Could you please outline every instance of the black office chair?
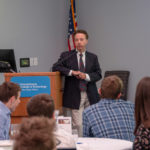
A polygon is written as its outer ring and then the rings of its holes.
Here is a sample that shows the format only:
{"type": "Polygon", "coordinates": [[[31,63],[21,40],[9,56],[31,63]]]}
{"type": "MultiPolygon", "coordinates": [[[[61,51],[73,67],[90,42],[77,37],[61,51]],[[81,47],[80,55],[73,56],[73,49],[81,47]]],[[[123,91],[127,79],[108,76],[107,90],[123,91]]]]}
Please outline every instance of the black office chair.
{"type": "Polygon", "coordinates": [[[104,77],[106,77],[112,75],[116,75],[122,79],[123,83],[123,89],[121,99],[126,100],[127,100],[128,85],[128,81],[130,73],[129,71],[121,70],[114,70],[110,71],[106,71],[104,75],[104,77]]]}

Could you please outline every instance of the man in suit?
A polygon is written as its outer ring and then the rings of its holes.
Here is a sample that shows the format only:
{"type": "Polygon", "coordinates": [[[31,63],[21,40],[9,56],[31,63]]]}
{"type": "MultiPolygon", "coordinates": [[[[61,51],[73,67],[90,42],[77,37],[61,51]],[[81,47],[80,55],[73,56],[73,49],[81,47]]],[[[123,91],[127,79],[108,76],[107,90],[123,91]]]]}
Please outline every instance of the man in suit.
{"type": "Polygon", "coordinates": [[[60,58],[53,66],[53,71],[57,71],[61,72],[61,74],[65,76],[65,81],[63,97],[63,106],[71,109],[72,117],[72,122],[73,126],[80,127],[82,124],[82,113],[85,107],[97,103],[99,100],[99,96],[96,85],[96,82],[101,79],[101,71],[97,56],[94,54],[86,50],[86,46],[88,42],[88,35],[86,31],[84,30],[77,30],[74,34],[74,40],[76,48],[75,50],[64,52],[61,54],[60,58]]]}

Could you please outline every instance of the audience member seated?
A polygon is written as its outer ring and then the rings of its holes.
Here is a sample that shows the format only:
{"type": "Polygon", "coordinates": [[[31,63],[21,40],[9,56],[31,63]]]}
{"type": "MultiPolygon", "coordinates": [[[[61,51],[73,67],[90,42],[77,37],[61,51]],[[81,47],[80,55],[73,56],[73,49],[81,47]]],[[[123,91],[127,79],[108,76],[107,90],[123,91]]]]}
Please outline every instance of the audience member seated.
{"type": "Polygon", "coordinates": [[[16,108],[20,102],[20,93],[21,89],[19,85],[12,82],[5,82],[1,85],[0,86],[0,140],[8,140],[9,138],[10,122],[11,122],[10,118],[11,112],[13,112],[16,108]]]}
{"type": "Polygon", "coordinates": [[[102,99],[96,104],[93,105],[85,109],[83,113],[83,136],[86,137],[94,137],[105,138],[122,139],[130,141],[134,141],[134,133],[133,135],[134,129],[134,105],[132,102],[119,99],[121,95],[122,87],[123,89],[123,84],[122,80],[118,77],[114,75],[104,78],[101,84],[101,88],[99,90],[100,95],[102,99]]]}
{"type": "Polygon", "coordinates": [[[52,150],[56,149],[55,142],[53,134],[53,131],[55,123],[54,120],[51,119],[51,120],[45,117],[30,117],[32,118],[28,118],[24,119],[20,126],[19,132],[18,133],[14,139],[14,149],[12,150],[52,150]]]}
{"type": "MultiPolygon", "coordinates": [[[[47,94],[39,94],[37,95],[32,97],[29,101],[27,105],[27,111],[29,116],[44,116],[46,117],[55,119],[54,116],[54,110],[55,110],[54,106],[54,102],[51,96],[47,94]]],[[[55,137],[56,135],[57,147],[64,147],[62,148],[69,147],[73,148],[75,147],[75,143],[73,135],[69,133],[62,129],[60,129],[56,127],[56,131],[54,133],[55,137]]]]}
{"type": "Polygon", "coordinates": [[[133,149],[136,150],[150,150],[150,77],[143,77],[145,78],[141,79],[137,86],[135,98],[135,120],[136,124],[134,132],[135,136],[134,144],[133,145],[133,149]]]}

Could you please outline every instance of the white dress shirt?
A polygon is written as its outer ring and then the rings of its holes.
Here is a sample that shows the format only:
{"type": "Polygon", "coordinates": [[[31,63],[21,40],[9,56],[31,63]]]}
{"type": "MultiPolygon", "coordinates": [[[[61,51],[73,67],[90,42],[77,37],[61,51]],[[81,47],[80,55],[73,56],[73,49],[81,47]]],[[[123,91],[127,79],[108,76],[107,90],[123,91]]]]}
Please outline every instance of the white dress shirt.
{"type": "MultiPolygon", "coordinates": [[[[82,58],[84,66],[85,68],[86,62],[85,58],[86,60],[85,53],[85,52],[86,51],[82,52],[82,56],[83,54],[82,58]]],[[[77,54],[78,65],[78,69],[80,65],[80,63],[79,65],[80,57],[80,52],[77,50],[76,49],[77,53],[76,56],[77,54]]],[[[85,79],[86,81],[90,81],[90,78],[88,74],[86,73],[85,72],[86,78],[85,79]]],[[[74,70],[70,70],[69,75],[70,76],[72,76],[72,71],[74,70]]]]}

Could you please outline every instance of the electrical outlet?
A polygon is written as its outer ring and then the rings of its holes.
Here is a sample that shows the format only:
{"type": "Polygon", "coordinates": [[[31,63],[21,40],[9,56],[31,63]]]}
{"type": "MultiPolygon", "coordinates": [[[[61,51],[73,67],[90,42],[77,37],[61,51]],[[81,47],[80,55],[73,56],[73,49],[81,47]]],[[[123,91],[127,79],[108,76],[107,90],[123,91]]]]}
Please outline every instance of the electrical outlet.
{"type": "Polygon", "coordinates": [[[34,58],[32,56],[30,59],[30,66],[34,66],[34,58]]]}
{"type": "Polygon", "coordinates": [[[34,66],[37,66],[38,64],[38,58],[36,57],[34,57],[34,66]]]}

